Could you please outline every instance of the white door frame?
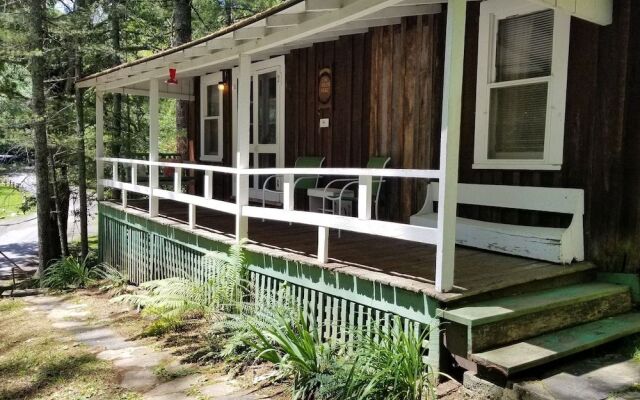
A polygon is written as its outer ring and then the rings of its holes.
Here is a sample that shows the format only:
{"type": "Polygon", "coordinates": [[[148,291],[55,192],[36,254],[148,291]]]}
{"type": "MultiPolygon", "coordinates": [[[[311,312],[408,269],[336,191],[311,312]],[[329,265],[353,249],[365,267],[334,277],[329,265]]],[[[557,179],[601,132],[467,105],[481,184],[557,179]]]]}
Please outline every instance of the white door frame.
{"type": "Polygon", "coordinates": [[[223,93],[219,90],[219,115],[216,119],[218,120],[218,155],[209,155],[204,153],[205,145],[205,127],[204,120],[207,118],[206,115],[208,103],[207,93],[206,91],[208,86],[215,86],[216,91],[218,83],[223,81],[223,75],[221,71],[202,76],[200,82],[200,147],[199,161],[215,162],[219,162],[223,161],[223,157],[224,117],[224,112],[223,93]]]}
{"type": "MultiPolygon", "coordinates": [[[[254,107],[252,111],[254,124],[253,129],[253,144],[250,145],[250,151],[254,155],[253,165],[257,167],[257,154],[260,152],[276,154],[276,167],[280,168],[284,167],[285,147],[285,63],[284,56],[280,56],[252,64],[252,70],[254,102],[257,102],[258,90],[258,76],[265,73],[276,72],[277,80],[277,88],[276,145],[265,144],[261,145],[258,142],[259,133],[258,130],[258,107],[254,107]]],[[[237,67],[232,70],[232,111],[233,115],[232,122],[232,149],[233,165],[236,166],[236,160],[238,115],[237,90],[238,69],[237,67]]],[[[262,199],[262,190],[254,188],[250,190],[250,198],[255,199],[262,199]]],[[[281,196],[267,192],[267,200],[274,202],[281,202],[281,196]]],[[[280,180],[277,178],[277,187],[280,187],[280,180]]],[[[234,186],[234,196],[235,194],[235,183],[234,186]]]]}

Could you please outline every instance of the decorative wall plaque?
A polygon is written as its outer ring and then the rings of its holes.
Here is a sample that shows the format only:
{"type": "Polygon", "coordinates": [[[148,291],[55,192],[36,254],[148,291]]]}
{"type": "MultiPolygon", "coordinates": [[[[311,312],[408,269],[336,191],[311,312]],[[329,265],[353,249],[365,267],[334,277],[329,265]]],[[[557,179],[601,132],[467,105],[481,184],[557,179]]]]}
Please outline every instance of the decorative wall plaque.
{"type": "Polygon", "coordinates": [[[322,106],[326,106],[330,104],[332,95],[332,73],[330,68],[324,68],[320,70],[318,80],[318,99],[322,106]]]}

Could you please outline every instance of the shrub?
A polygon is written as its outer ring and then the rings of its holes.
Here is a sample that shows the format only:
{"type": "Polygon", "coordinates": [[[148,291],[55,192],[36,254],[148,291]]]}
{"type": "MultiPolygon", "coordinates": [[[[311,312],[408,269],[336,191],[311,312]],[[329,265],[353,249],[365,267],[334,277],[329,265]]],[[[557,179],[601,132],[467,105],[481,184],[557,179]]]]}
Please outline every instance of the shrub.
{"type": "Polygon", "coordinates": [[[75,288],[84,288],[96,281],[102,275],[99,267],[92,268],[88,267],[85,260],[81,260],[72,256],[68,257],[59,259],[53,262],[45,271],[40,280],[41,286],[53,289],[60,290],[75,288]]]}

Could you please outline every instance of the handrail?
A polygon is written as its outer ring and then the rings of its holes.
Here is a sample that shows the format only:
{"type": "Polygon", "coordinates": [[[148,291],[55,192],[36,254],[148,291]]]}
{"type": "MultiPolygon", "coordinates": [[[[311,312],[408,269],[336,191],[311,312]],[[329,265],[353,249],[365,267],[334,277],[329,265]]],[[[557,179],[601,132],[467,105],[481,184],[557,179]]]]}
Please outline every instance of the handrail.
{"type": "Polygon", "coordinates": [[[122,164],[131,164],[199,170],[241,175],[312,175],[335,176],[360,176],[383,177],[416,178],[421,179],[440,179],[441,174],[439,170],[405,169],[350,168],[247,168],[249,169],[210,165],[156,161],[104,157],[99,160],[106,162],[116,162],[122,164]]]}
{"type": "Polygon", "coordinates": [[[434,179],[440,180],[441,170],[350,168],[252,168],[248,169],[210,165],[104,157],[97,159],[104,163],[112,163],[112,179],[98,179],[99,186],[106,186],[122,190],[122,207],[127,208],[127,191],[134,192],[149,196],[149,216],[158,216],[157,204],[159,198],[172,200],[187,204],[189,208],[189,227],[196,228],[196,206],[211,209],[236,216],[236,236],[242,239],[241,226],[247,224],[248,217],[317,226],[318,230],[318,261],[326,263],[328,259],[328,229],[338,229],[438,245],[439,229],[394,222],[371,219],[371,192],[374,179],[378,177],[397,178],[434,179]],[[358,177],[352,181],[358,184],[358,217],[324,214],[294,210],[295,175],[313,175],[358,177]],[[243,202],[240,198],[247,195],[248,185],[247,178],[239,179],[252,175],[283,175],[282,208],[258,207],[243,202]],[[158,179],[149,179],[148,185],[139,185],[136,171],[139,165],[150,166],[150,171],[162,167],[174,167],[174,185],[173,190],[160,189],[158,179]],[[213,173],[233,174],[242,185],[236,187],[238,192],[235,202],[213,199],[213,173]],[[182,172],[186,169],[205,171],[203,195],[195,195],[182,192],[182,172]],[[129,165],[132,171],[129,182],[120,181],[118,174],[119,165],[129,165]]]}

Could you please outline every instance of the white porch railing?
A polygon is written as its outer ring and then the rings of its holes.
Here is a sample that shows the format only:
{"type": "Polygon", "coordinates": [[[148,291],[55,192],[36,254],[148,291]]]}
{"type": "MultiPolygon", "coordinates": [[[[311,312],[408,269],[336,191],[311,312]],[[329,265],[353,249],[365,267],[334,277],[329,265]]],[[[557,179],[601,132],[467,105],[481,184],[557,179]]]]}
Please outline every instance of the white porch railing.
{"type": "MultiPolygon", "coordinates": [[[[344,168],[278,168],[248,169],[192,164],[103,157],[99,160],[112,165],[111,179],[100,179],[97,185],[121,190],[123,207],[127,206],[128,191],[149,196],[150,204],[162,198],[177,201],[189,205],[189,227],[195,227],[196,206],[247,218],[256,218],[318,226],[318,260],[324,264],[328,259],[328,231],[332,228],[429,244],[438,245],[438,228],[431,228],[371,219],[373,177],[422,179],[429,180],[440,179],[440,170],[344,168]],[[358,177],[358,217],[294,210],[294,191],[293,184],[295,175],[345,176],[358,177]],[[231,174],[236,176],[261,175],[278,175],[283,177],[283,208],[264,207],[238,204],[238,195],[235,202],[231,202],[213,199],[213,173],[231,174]],[[148,167],[150,172],[155,168],[174,168],[173,190],[163,189],[150,184],[142,185],[138,180],[138,170],[139,166],[148,167]],[[200,196],[182,192],[182,178],[184,170],[197,170],[204,171],[204,194],[200,196]],[[130,178],[126,181],[119,180],[120,165],[131,169],[130,178]]],[[[235,232],[236,238],[241,239],[242,232],[235,232]]]]}

